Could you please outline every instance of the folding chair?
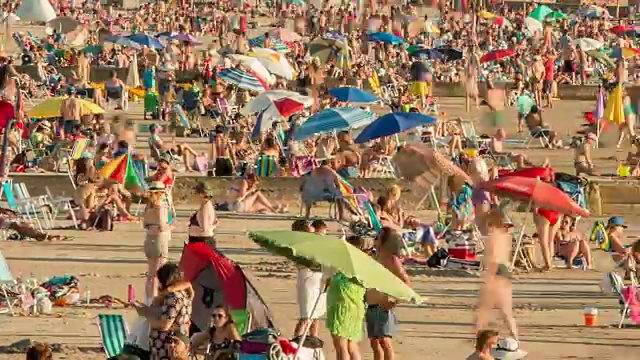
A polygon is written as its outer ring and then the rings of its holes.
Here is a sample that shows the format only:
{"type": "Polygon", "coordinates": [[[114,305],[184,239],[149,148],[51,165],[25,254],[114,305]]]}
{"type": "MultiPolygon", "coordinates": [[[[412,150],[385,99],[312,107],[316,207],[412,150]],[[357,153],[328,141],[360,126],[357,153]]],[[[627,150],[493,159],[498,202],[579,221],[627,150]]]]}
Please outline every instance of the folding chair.
{"type": "Polygon", "coordinates": [[[82,157],[85,151],[88,147],[90,143],[90,139],[86,138],[78,139],[73,143],[72,148],[62,148],[58,149],[58,157],[65,159],[67,163],[67,174],[75,190],[76,186],[73,177],[73,164],[82,157]]]}
{"type": "Polygon", "coordinates": [[[97,323],[103,347],[108,358],[115,357],[120,355],[125,345],[125,342],[127,338],[128,330],[123,316],[118,314],[100,314],[97,319],[97,323]]]}
{"type": "Polygon", "coordinates": [[[482,145],[491,140],[488,138],[482,138],[478,136],[473,122],[469,120],[465,120],[459,119],[459,121],[462,131],[464,139],[467,141],[466,148],[474,148],[479,149],[482,145]]]}
{"type": "Polygon", "coordinates": [[[75,212],[71,203],[73,199],[72,197],[68,197],[60,196],[54,197],[48,187],[49,186],[45,186],[45,190],[47,194],[48,200],[53,206],[52,207],[53,215],[52,213],[51,224],[53,228],[55,220],[57,217],[61,210],[62,211],[68,210],[72,218],[73,222],[75,228],[78,229],[77,218],[76,220],[75,212]]]}
{"type": "Polygon", "coordinates": [[[430,115],[436,115],[440,114],[439,110],[439,106],[436,98],[431,96],[427,98],[427,102],[425,112],[430,115]]]}
{"type": "Polygon", "coordinates": [[[106,95],[105,96],[107,107],[108,109],[110,105],[112,103],[118,104],[114,108],[118,106],[122,103],[123,110],[128,110],[128,95],[125,87],[122,86],[116,89],[114,88],[110,89],[105,86],[105,91],[106,95]]]}
{"type": "Polygon", "coordinates": [[[258,177],[268,177],[273,176],[277,173],[278,169],[278,158],[273,155],[263,155],[258,156],[256,160],[256,165],[255,172],[258,177]]]}
{"type": "Polygon", "coordinates": [[[603,292],[608,295],[616,296],[622,308],[620,312],[620,319],[617,327],[621,329],[624,323],[630,316],[631,311],[630,306],[638,303],[632,296],[637,296],[638,286],[634,280],[630,286],[625,286],[622,277],[614,272],[610,272],[605,274],[604,278],[600,285],[603,292]]]}
{"type": "Polygon", "coordinates": [[[252,319],[250,311],[246,310],[232,310],[230,315],[237,330],[239,335],[241,336],[245,334],[250,331],[251,327],[251,323],[252,319]]]}
{"type": "Polygon", "coordinates": [[[0,252],[0,288],[2,296],[4,297],[7,309],[0,309],[0,313],[4,313],[8,312],[12,315],[15,315],[14,311],[14,307],[18,303],[19,299],[14,292],[9,289],[10,286],[15,286],[16,282],[1,251],[0,252]]]}
{"type": "Polygon", "coordinates": [[[40,196],[34,197],[30,196],[27,188],[25,183],[14,183],[13,186],[14,192],[14,196],[20,201],[24,202],[36,217],[41,216],[44,222],[45,228],[52,228],[52,214],[50,210],[51,206],[47,201],[47,196],[40,196]]]}
{"type": "Polygon", "coordinates": [[[396,178],[396,174],[395,169],[393,165],[391,156],[381,156],[375,161],[370,164],[371,173],[369,177],[392,178],[396,178]]]}
{"type": "Polygon", "coordinates": [[[17,213],[18,217],[29,222],[35,222],[38,227],[40,231],[43,231],[42,225],[32,209],[33,203],[27,203],[17,200],[14,194],[11,182],[5,182],[2,186],[2,191],[8,204],[9,208],[17,213]]]}
{"type": "Polygon", "coordinates": [[[528,149],[533,141],[537,139],[543,148],[549,147],[549,140],[548,135],[551,130],[547,128],[543,128],[533,131],[528,128],[528,135],[523,143],[523,147],[528,149]]]}

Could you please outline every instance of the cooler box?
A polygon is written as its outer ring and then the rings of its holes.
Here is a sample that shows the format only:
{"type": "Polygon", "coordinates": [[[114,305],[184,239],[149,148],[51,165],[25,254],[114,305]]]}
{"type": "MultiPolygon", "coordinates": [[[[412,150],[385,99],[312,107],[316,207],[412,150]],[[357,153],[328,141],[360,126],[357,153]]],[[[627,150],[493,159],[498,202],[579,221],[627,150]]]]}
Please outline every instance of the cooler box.
{"type": "Polygon", "coordinates": [[[468,234],[461,232],[459,232],[452,235],[452,236],[448,241],[448,253],[451,258],[468,261],[477,261],[476,245],[468,234]]]}

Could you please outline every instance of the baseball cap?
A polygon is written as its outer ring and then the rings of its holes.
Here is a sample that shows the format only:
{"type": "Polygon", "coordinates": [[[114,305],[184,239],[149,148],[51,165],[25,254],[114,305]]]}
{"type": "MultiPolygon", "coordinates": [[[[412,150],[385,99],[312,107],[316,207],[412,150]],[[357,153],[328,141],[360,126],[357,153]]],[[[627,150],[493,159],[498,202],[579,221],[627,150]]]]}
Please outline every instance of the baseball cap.
{"type": "Polygon", "coordinates": [[[624,220],[622,217],[618,216],[614,216],[614,217],[609,218],[607,224],[609,226],[619,226],[625,228],[627,228],[627,225],[625,225],[624,220]]]}

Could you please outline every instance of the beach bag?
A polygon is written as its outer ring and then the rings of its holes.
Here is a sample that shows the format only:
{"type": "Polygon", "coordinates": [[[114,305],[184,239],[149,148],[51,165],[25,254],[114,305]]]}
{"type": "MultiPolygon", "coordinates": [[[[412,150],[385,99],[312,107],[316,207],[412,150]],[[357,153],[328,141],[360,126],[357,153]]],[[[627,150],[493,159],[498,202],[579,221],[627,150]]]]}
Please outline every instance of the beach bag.
{"type": "Polygon", "coordinates": [[[266,328],[259,328],[247,333],[242,336],[243,343],[246,341],[254,343],[267,344],[272,344],[277,342],[280,335],[279,331],[274,329],[266,328]]]}
{"type": "Polygon", "coordinates": [[[194,161],[193,168],[194,170],[199,172],[203,175],[206,175],[208,170],[208,161],[206,157],[204,156],[197,156],[194,161]]]}
{"type": "Polygon", "coordinates": [[[428,267],[433,268],[441,268],[445,267],[449,258],[449,255],[446,249],[442,248],[439,248],[435,253],[430,256],[426,263],[428,267]]]}

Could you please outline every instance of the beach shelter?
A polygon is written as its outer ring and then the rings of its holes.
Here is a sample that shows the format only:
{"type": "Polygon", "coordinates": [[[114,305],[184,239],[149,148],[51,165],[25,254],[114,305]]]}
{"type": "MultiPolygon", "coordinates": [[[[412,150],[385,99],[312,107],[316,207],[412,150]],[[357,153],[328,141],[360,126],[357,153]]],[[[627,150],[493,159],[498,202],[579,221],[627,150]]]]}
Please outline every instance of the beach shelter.
{"type": "Polygon", "coordinates": [[[128,152],[115,158],[104,165],[100,170],[101,173],[104,179],[114,181],[123,185],[126,189],[136,188],[144,190],[145,186],[143,178],[136,170],[133,164],[133,159],[130,153],[128,152]]]}
{"type": "Polygon", "coordinates": [[[623,101],[623,90],[622,85],[617,85],[614,89],[609,96],[607,102],[605,109],[603,118],[615,124],[621,124],[625,122],[624,108],[623,101]]]}
{"type": "Polygon", "coordinates": [[[56,18],[56,12],[48,0],[23,0],[16,12],[16,14],[20,19],[24,21],[39,22],[47,22],[56,18]]]}
{"type": "Polygon", "coordinates": [[[238,265],[205,243],[191,243],[185,245],[179,265],[187,280],[191,282],[195,293],[192,310],[192,322],[200,329],[208,329],[212,312],[216,305],[224,304],[228,306],[236,323],[240,322],[237,314],[250,314],[250,321],[245,324],[237,324],[237,326],[244,325],[244,329],[237,329],[241,334],[256,328],[273,328],[273,321],[269,309],[264,301],[238,265]]]}

